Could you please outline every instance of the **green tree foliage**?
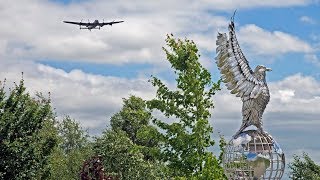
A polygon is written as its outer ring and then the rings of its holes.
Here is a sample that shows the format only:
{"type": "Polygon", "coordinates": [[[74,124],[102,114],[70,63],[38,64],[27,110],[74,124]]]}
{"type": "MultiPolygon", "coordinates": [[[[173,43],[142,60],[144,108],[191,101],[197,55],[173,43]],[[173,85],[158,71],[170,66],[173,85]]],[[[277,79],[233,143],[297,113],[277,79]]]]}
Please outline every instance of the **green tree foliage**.
{"type": "Polygon", "coordinates": [[[157,91],[156,98],[147,102],[148,106],[152,109],[160,110],[167,118],[172,117],[178,119],[178,122],[174,122],[170,124],[160,120],[155,120],[155,122],[165,133],[162,134],[162,139],[164,142],[162,154],[162,160],[168,163],[168,166],[171,170],[172,176],[190,179],[221,179],[225,178],[221,164],[221,159],[217,158],[210,152],[208,152],[208,148],[214,145],[214,143],[210,136],[214,129],[209,125],[208,118],[211,116],[210,111],[214,106],[213,102],[211,98],[220,87],[220,80],[216,83],[212,82],[210,73],[200,64],[198,50],[194,42],[189,40],[174,39],[173,35],[168,35],[166,41],[167,44],[170,49],[163,48],[166,54],[168,60],[171,64],[174,71],[177,76],[176,80],[177,86],[175,90],[171,90],[159,79],[154,77],[150,80],[153,86],[157,87],[157,91]]]}
{"type": "Polygon", "coordinates": [[[289,164],[290,174],[289,172],[290,178],[291,178],[294,180],[320,180],[320,166],[316,164],[315,163],[306,153],[303,153],[301,157],[295,155],[294,157],[294,161],[293,162],[289,164]]]}
{"type": "Polygon", "coordinates": [[[111,126],[113,131],[117,131],[121,130],[125,132],[128,138],[135,144],[139,146],[146,160],[154,160],[159,152],[158,143],[159,145],[159,133],[155,127],[150,125],[150,121],[152,117],[150,112],[146,110],[146,104],[144,100],[135,96],[131,96],[127,99],[123,98],[124,105],[120,112],[116,113],[111,119],[111,126]]]}
{"type": "Polygon", "coordinates": [[[137,146],[132,142],[124,131],[116,131],[108,130],[103,133],[101,138],[97,139],[96,145],[95,149],[97,153],[103,157],[103,162],[105,170],[108,173],[116,174],[121,179],[157,179],[159,175],[157,168],[153,162],[149,161],[145,161],[144,156],[141,152],[138,146],[137,146]]]}
{"type": "Polygon", "coordinates": [[[92,154],[92,148],[91,143],[88,138],[90,137],[87,132],[81,128],[80,124],[68,116],[66,116],[62,121],[57,123],[57,127],[59,139],[58,144],[50,158],[51,172],[51,179],[66,179],[70,180],[75,179],[79,179],[79,174],[82,167],[84,161],[89,158],[92,154]]]}
{"type": "Polygon", "coordinates": [[[129,138],[135,143],[138,141],[137,138],[137,134],[140,128],[140,127],[148,125],[151,117],[151,113],[146,111],[146,107],[145,103],[141,98],[133,96],[132,96],[128,98],[130,99],[123,99],[124,104],[123,107],[120,112],[116,113],[111,119],[111,124],[112,130],[121,130],[125,131],[129,138]]]}
{"type": "Polygon", "coordinates": [[[111,129],[104,131],[102,136],[97,139],[94,147],[96,154],[101,155],[103,158],[104,167],[106,172],[116,174],[122,179],[164,179],[163,165],[158,162],[156,157],[159,151],[157,137],[159,133],[155,128],[150,125],[151,114],[147,111],[145,102],[140,98],[132,96],[128,99],[124,99],[124,104],[122,109],[111,118],[111,129]]]}
{"type": "Polygon", "coordinates": [[[29,93],[25,92],[24,82],[22,79],[19,84],[15,86],[6,93],[4,85],[1,85],[0,92],[0,179],[45,179],[49,174],[48,159],[57,142],[56,133],[54,130],[54,117],[49,99],[44,98],[40,93],[36,98],[32,98],[29,93]]]}

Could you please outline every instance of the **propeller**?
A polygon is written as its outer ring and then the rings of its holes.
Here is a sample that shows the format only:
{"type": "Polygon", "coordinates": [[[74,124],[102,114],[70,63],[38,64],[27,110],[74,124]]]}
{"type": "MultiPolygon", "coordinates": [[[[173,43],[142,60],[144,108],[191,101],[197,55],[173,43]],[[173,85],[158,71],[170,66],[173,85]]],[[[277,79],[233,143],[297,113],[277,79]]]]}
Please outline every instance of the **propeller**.
{"type": "Polygon", "coordinates": [[[99,30],[101,26],[102,28],[104,25],[104,18],[102,24],[99,28],[99,30]]]}
{"type": "MultiPolygon", "coordinates": [[[[83,19],[81,19],[80,23],[82,23],[83,19]]],[[[79,25],[79,26],[81,30],[81,25],[79,25]]]]}
{"type": "Polygon", "coordinates": [[[89,24],[90,22],[88,18],[88,23],[87,27],[89,27],[89,24]]]}

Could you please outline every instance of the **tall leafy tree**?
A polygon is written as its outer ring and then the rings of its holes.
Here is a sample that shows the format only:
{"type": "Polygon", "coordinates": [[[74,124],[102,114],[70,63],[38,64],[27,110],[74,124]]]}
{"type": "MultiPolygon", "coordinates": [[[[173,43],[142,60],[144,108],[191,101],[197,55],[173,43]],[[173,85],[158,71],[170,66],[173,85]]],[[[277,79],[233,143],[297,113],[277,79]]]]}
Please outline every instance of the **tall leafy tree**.
{"type": "Polygon", "coordinates": [[[304,153],[300,156],[295,155],[294,158],[293,162],[289,164],[290,174],[289,172],[290,178],[292,178],[294,180],[320,180],[320,165],[318,165],[310,158],[308,154],[304,153]]]}
{"type": "Polygon", "coordinates": [[[94,147],[96,154],[101,155],[103,159],[104,167],[106,172],[115,174],[122,179],[162,179],[165,177],[164,166],[157,159],[157,154],[159,153],[158,136],[159,133],[156,128],[150,125],[151,116],[150,112],[146,109],[145,101],[138,97],[131,96],[127,99],[123,99],[124,103],[122,109],[111,118],[111,128],[104,131],[102,136],[96,139],[95,147],[94,147]]]}
{"type": "Polygon", "coordinates": [[[112,130],[123,130],[134,143],[138,142],[138,139],[137,134],[141,127],[149,125],[151,117],[151,113],[146,110],[146,106],[145,101],[138,97],[134,96],[131,96],[127,99],[123,98],[123,108],[117,113],[111,117],[111,124],[112,130]]]}
{"type": "Polygon", "coordinates": [[[113,131],[117,131],[121,130],[125,132],[128,138],[135,144],[139,146],[146,160],[155,160],[156,156],[159,152],[159,146],[158,148],[159,140],[159,131],[153,126],[149,124],[152,118],[151,114],[146,108],[146,104],[144,100],[139,97],[131,96],[127,99],[123,99],[124,104],[122,109],[117,113],[111,117],[111,126],[113,131]]]}
{"type": "Polygon", "coordinates": [[[89,140],[89,135],[85,130],[81,128],[80,124],[76,121],[68,116],[66,116],[62,121],[57,123],[57,128],[59,140],[58,145],[54,150],[50,158],[50,164],[51,168],[50,179],[68,179],[70,180],[75,179],[79,179],[79,174],[82,167],[84,161],[87,159],[93,154],[92,149],[92,144],[89,140]]]}
{"type": "Polygon", "coordinates": [[[6,93],[4,84],[1,85],[0,92],[0,179],[42,179],[47,177],[49,173],[48,159],[53,149],[57,145],[56,131],[54,131],[54,117],[51,106],[50,99],[44,98],[40,93],[34,99],[26,91],[23,80],[21,80],[19,84],[15,84],[15,86],[6,93]]]}
{"type": "Polygon", "coordinates": [[[221,179],[225,178],[221,164],[221,159],[216,158],[212,153],[207,150],[216,143],[210,137],[213,130],[208,121],[209,117],[211,116],[210,111],[214,106],[212,98],[216,91],[220,89],[220,80],[216,83],[212,82],[210,72],[202,66],[199,61],[200,56],[195,43],[187,39],[183,40],[174,38],[173,35],[168,35],[166,41],[169,49],[163,48],[175,74],[177,75],[176,82],[177,82],[176,89],[171,90],[159,79],[154,77],[150,80],[153,86],[157,87],[156,98],[147,102],[148,106],[152,109],[160,110],[167,118],[172,117],[179,120],[170,124],[160,120],[155,120],[155,122],[163,131],[162,138],[164,141],[162,158],[168,165],[172,172],[172,176],[190,179],[221,179]]]}
{"type": "Polygon", "coordinates": [[[90,144],[88,132],[81,127],[80,123],[76,121],[69,116],[67,116],[62,120],[63,121],[58,123],[58,128],[59,136],[61,137],[62,141],[59,145],[63,151],[67,154],[73,151],[74,150],[88,148],[88,144],[90,144]]]}
{"type": "Polygon", "coordinates": [[[101,137],[97,139],[95,146],[96,153],[102,156],[105,171],[123,179],[159,179],[161,172],[158,168],[155,162],[144,160],[144,156],[139,147],[133,143],[124,131],[118,131],[106,130],[101,137]]]}

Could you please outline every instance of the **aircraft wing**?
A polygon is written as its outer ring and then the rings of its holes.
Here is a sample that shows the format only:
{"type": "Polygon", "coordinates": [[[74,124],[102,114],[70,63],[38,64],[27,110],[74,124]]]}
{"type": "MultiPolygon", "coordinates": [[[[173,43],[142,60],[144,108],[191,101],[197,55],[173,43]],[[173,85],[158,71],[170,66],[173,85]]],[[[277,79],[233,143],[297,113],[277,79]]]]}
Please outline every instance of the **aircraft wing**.
{"type": "Polygon", "coordinates": [[[90,23],[77,22],[67,21],[62,21],[65,23],[74,24],[82,26],[86,26],[90,24],[90,23]]]}
{"type": "Polygon", "coordinates": [[[109,25],[125,22],[123,21],[110,21],[112,22],[107,22],[99,23],[99,27],[100,25],[101,27],[105,25],[109,25]]]}

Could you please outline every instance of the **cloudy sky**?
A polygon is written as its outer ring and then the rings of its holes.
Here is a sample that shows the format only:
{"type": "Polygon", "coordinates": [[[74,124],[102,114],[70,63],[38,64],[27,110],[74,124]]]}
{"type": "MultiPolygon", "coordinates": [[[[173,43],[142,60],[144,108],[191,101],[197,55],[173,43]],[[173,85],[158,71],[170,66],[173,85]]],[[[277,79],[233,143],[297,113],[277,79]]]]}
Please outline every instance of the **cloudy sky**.
{"type": "MultiPolygon", "coordinates": [[[[119,0],[115,1],[91,0],[22,0],[16,1],[0,0],[1,27],[0,32],[0,80],[6,78],[9,85],[21,78],[21,72],[24,72],[24,78],[29,92],[33,94],[37,91],[50,92],[58,116],[70,115],[77,120],[94,135],[100,134],[109,122],[109,118],[121,108],[123,99],[131,94],[147,99],[154,98],[155,90],[147,81],[151,74],[160,77],[170,86],[174,86],[174,76],[161,48],[165,43],[166,34],[171,33],[180,38],[186,37],[195,41],[200,49],[202,64],[212,72],[213,80],[218,80],[220,76],[214,63],[216,32],[225,32],[233,11],[237,9],[235,20],[238,38],[241,46],[252,68],[259,64],[264,64],[274,70],[266,76],[271,93],[271,99],[264,117],[264,127],[282,146],[290,162],[293,154],[299,154],[303,151],[307,152],[316,162],[320,163],[320,145],[316,141],[320,133],[320,2],[316,0],[290,0],[285,1],[273,0],[266,1],[256,0],[181,0],[145,1],[141,0],[133,1],[119,0]],[[126,22],[96,30],[79,30],[78,26],[62,23],[63,20],[90,22],[96,20],[103,21],[123,20],[126,22]]],[[[216,132],[220,131],[228,139],[237,131],[241,122],[241,101],[223,88],[215,97],[215,107],[211,121],[216,132]]]]}

